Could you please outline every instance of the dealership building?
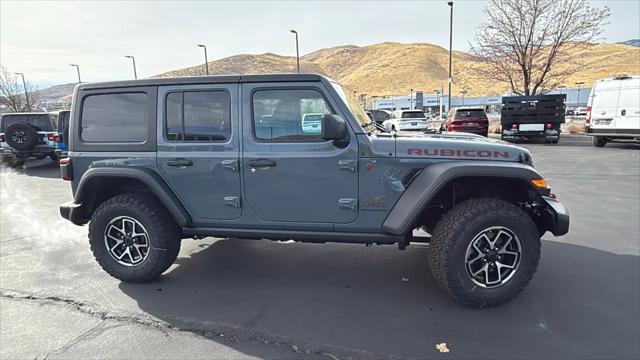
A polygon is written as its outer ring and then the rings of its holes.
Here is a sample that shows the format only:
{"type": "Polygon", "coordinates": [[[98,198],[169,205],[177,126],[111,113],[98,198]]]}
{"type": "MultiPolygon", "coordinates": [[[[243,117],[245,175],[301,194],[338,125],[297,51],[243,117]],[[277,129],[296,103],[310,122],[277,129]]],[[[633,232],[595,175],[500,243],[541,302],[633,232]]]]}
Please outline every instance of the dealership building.
{"type": "MultiPolygon", "coordinates": [[[[429,113],[437,113],[441,102],[444,112],[448,112],[448,95],[428,94],[418,91],[410,95],[402,96],[375,97],[367,99],[367,109],[382,110],[388,110],[390,111],[413,108],[422,110],[429,113]]],[[[453,97],[451,100],[451,107],[470,106],[484,107],[490,113],[496,113],[500,110],[502,99],[501,95],[494,96],[474,97],[453,97]]],[[[565,88],[561,89],[552,89],[545,94],[566,94],[567,96],[565,103],[567,108],[582,107],[586,106],[590,90],[590,88],[565,88]]]]}

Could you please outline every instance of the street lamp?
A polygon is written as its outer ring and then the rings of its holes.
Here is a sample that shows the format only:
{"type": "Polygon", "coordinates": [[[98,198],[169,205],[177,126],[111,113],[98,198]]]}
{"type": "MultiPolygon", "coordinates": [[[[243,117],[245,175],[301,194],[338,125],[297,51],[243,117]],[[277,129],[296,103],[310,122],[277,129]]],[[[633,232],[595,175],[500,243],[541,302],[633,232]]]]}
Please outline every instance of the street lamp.
{"type": "Polygon", "coordinates": [[[77,64],[70,64],[70,66],[75,67],[77,71],[78,81],[79,85],[81,82],[80,72],[79,65],[77,64]]]}
{"type": "Polygon", "coordinates": [[[137,79],[137,72],[135,60],[135,57],[130,55],[128,55],[124,57],[126,58],[130,58],[132,61],[134,74],[134,78],[137,79]]]}
{"type": "Polygon", "coordinates": [[[449,65],[448,92],[449,96],[448,97],[448,107],[446,108],[450,109],[451,107],[452,79],[452,32],[453,10],[453,1],[451,1],[447,2],[447,4],[450,8],[450,30],[449,53],[449,65]]]}
{"type": "Polygon", "coordinates": [[[411,109],[415,108],[413,106],[413,93],[414,89],[410,89],[410,109],[411,109]]]}
{"type": "Polygon", "coordinates": [[[296,46],[296,53],[297,71],[299,75],[300,73],[300,67],[299,52],[298,33],[296,30],[290,30],[291,33],[295,34],[296,46]]]}
{"type": "Polygon", "coordinates": [[[207,52],[207,48],[206,45],[200,44],[196,45],[204,49],[204,58],[205,62],[206,74],[209,75],[208,60],[207,52]]]}
{"type": "Polygon", "coordinates": [[[32,110],[29,101],[26,85],[25,78],[23,73],[17,72],[16,75],[20,75],[22,78],[23,85],[24,89],[26,103],[27,105],[28,111],[30,111],[32,110]]]}
{"type": "Polygon", "coordinates": [[[577,108],[579,105],[579,99],[581,87],[585,82],[575,82],[575,83],[578,87],[577,95],[576,106],[577,108]]]}
{"type": "Polygon", "coordinates": [[[462,104],[464,107],[464,100],[466,93],[467,93],[469,92],[465,89],[464,89],[460,92],[462,96],[462,104]]]}

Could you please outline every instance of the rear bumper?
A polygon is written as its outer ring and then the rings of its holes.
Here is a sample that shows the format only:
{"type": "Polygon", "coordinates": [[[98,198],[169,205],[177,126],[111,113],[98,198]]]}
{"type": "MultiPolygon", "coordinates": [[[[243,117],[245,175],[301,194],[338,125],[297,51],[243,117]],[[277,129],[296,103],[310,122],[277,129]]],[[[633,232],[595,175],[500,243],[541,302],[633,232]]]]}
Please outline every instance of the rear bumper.
{"type": "Polygon", "coordinates": [[[83,217],[82,204],[78,204],[72,201],[59,205],[60,215],[71,222],[76,225],[84,225],[87,221],[83,217]]]}
{"type": "Polygon", "coordinates": [[[471,133],[485,136],[488,132],[488,127],[482,128],[470,128],[458,127],[450,126],[448,130],[450,132],[460,132],[471,133]]]}
{"type": "Polygon", "coordinates": [[[506,129],[502,131],[502,138],[505,139],[530,138],[546,138],[555,139],[559,138],[560,134],[559,130],[553,129],[549,129],[542,131],[531,131],[521,132],[517,130],[513,129],[506,129]]]}
{"type": "Polygon", "coordinates": [[[550,219],[547,230],[551,231],[555,236],[561,236],[567,234],[569,230],[570,218],[569,211],[564,204],[557,200],[551,197],[543,196],[542,198],[546,204],[546,210],[550,216],[550,219]]]}
{"type": "Polygon", "coordinates": [[[21,158],[34,157],[43,156],[47,156],[55,153],[56,148],[52,146],[46,145],[36,145],[34,149],[25,151],[17,150],[7,146],[2,148],[2,155],[12,155],[21,158]]]}
{"type": "Polygon", "coordinates": [[[594,128],[592,125],[587,128],[587,135],[594,136],[612,137],[623,138],[640,138],[640,129],[629,129],[607,128],[594,128]]]}

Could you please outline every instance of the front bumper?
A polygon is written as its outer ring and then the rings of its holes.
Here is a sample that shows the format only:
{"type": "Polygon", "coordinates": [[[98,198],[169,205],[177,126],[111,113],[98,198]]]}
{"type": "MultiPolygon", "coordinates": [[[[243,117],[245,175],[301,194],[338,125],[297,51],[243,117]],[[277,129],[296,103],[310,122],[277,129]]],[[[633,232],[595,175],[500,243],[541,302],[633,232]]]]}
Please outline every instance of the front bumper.
{"type": "Polygon", "coordinates": [[[82,204],[78,204],[72,201],[59,205],[60,215],[71,222],[76,225],[83,225],[87,223],[83,215],[82,204]]]}
{"type": "Polygon", "coordinates": [[[564,204],[557,200],[553,198],[546,196],[542,196],[543,201],[546,203],[546,211],[548,215],[547,217],[549,220],[547,223],[548,230],[552,232],[556,236],[561,236],[567,234],[569,230],[570,218],[569,211],[564,204]]]}

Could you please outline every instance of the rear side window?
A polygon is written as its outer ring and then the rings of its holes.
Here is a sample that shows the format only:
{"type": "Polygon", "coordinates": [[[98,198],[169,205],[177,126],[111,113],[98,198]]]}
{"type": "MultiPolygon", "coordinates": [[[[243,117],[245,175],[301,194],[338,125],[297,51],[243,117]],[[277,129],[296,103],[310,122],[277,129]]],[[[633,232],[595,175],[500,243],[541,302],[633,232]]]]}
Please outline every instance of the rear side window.
{"type": "Polygon", "coordinates": [[[147,93],[114,93],[112,94],[98,94],[88,96],[84,99],[80,123],[81,127],[81,139],[86,142],[143,142],[147,140],[148,132],[148,119],[149,103],[147,93]]]}
{"type": "Polygon", "coordinates": [[[172,141],[211,142],[227,141],[231,135],[231,97],[227,91],[191,91],[189,92],[172,92],[167,95],[165,104],[166,124],[165,133],[167,140],[172,141]]]}

